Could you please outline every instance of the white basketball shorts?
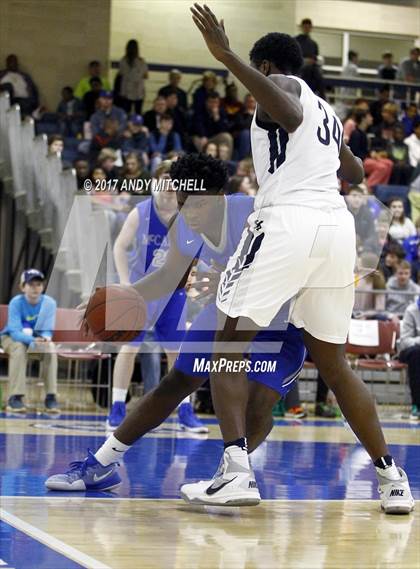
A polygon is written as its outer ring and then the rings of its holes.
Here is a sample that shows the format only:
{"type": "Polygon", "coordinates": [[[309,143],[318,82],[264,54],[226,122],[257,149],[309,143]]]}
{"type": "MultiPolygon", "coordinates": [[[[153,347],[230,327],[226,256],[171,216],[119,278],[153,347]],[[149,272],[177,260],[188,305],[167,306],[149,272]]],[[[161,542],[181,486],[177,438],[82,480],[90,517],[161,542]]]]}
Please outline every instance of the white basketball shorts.
{"type": "Polygon", "coordinates": [[[217,296],[217,307],[225,314],[234,318],[241,316],[251,318],[259,327],[267,327],[285,302],[292,300],[288,320],[299,328],[303,328],[313,336],[321,340],[341,345],[346,342],[354,300],[354,273],[356,258],[356,239],[353,215],[345,207],[339,208],[315,209],[310,207],[293,205],[284,205],[264,208],[251,214],[236,251],[229,261],[220,281],[217,296]]]}

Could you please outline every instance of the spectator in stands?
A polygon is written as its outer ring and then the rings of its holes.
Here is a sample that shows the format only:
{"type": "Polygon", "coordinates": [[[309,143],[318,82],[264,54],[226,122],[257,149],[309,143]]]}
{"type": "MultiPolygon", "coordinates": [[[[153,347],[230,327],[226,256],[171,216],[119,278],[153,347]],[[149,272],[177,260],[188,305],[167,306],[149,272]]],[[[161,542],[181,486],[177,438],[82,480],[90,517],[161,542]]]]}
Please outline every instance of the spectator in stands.
{"type": "Polygon", "coordinates": [[[149,150],[151,161],[151,172],[153,175],[157,167],[167,156],[168,153],[172,151],[178,152],[182,151],[182,147],[180,135],[175,131],[173,129],[174,120],[170,114],[165,114],[161,116],[159,128],[150,133],[149,142],[149,150]]]}
{"type": "Polygon", "coordinates": [[[64,139],[62,135],[58,134],[53,134],[48,137],[48,152],[50,155],[57,154],[62,154],[64,149],[64,139]]]}
{"type": "Polygon", "coordinates": [[[19,104],[22,115],[30,115],[39,105],[39,96],[37,87],[30,75],[21,71],[19,67],[18,57],[14,54],[11,54],[6,57],[6,68],[0,72],[0,91],[8,91],[10,95],[12,104],[19,104]]]}
{"type": "Polygon", "coordinates": [[[387,156],[387,151],[370,150],[369,157],[364,160],[364,168],[367,176],[366,183],[370,191],[373,192],[376,185],[383,184],[388,184],[390,179],[393,167],[393,163],[387,156]]]}
{"type": "Polygon", "coordinates": [[[140,55],[138,43],[134,38],[127,42],[125,56],[120,60],[119,67],[119,73],[121,77],[120,97],[121,96],[120,104],[128,114],[131,112],[134,105],[135,113],[141,115],[143,103],[145,96],[145,81],[148,77],[148,67],[144,59],[140,55]]]}
{"type": "Polygon", "coordinates": [[[187,115],[186,112],[183,108],[179,106],[178,101],[178,95],[176,89],[166,90],[166,94],[165,98],[166,102],[166,114],[171,114],[174,124],[174,130],[180,135],[183,146],[184,146],[189,142],[187,115]]]}
{"type": "Polygon", "coordinates": [[[166,104],[166,99],[162,96],[157,96],[154,101],[153,108],[145,113],[143,117],[144,119],[144,125],[148,128],[150,132],[156,130],[159,126],[161,117],[165,114],[167,109],[166,104]]]}
{"type": "Polygon", "coordinates": [[[172,69],[169,74],[169,84],[163,87],[159,90],[158,95],[162,96],[166,98],[168,94],[173,92],[174,89],[177,95],[178,101],[178,106],[185,111],[186,111],[188,107],[187,100],[187,94],[184,90],[179,87],[182,77],[181,72],[177,69],[172,69]]]}
{"type": "Polygon", "coordinates": [[[214,158],[218,158],[218,146],[216,143],[212,142],[208,142],[204,148],[203,151],[204,153],[209,155],[213,157],[214,158]]]}
{"type": "Polygon", "coordinates": [[[209,94],[219,94],[216,90],[217,81],[217,77],[215,73],[211,71],[204,71],[202,78],[202,82],[201,86],[197,88],[193,94],[193,103],[192,107],[195,114],[204,114],[206,110],[206,104],[209,94]]]}
{"type": "Polygon", "coordinates": [[[255,196],[256,192],[255,188],[252,185],[248,176],[237,176],[237,175],[230,178],[224,193],[228,195],[237,193],[241,193],[245,195],[255,196]]]}
{"type": "Polygon", "coordinates": [[[391,101],[389,99],[390,93],[390,89],[389,85],[383,85],[379,91],[379,98],[370,104],[370,111],[372,115],[373,119],[373,126],[379,125],[382,121],[382,110],[384,105],[391,101]]]}
{"type": "Polygon", "coordinates": [[[400,348],[400,352],[399,357],[400,361],[408,365],[408,376],[412,401],[412,408],[410,418],[419,420],[420,416],[420,299],[406,307],[401,325],[400,348]]]}
{"type": "MultiPolygon", "coordinates": [[[[143,167],[142,162],[136,152],[130,152],[125,157],[124,165],[121,172],[121,180],[146,180],[150,179],[150,175],[148,171],[143,167]]],[[[140,193],[146,193],[150,194],[150,186],[142,185],[141,189],[144,190],[140,193]]]]}
{"type": "Polygon", "coordinates": [[[104,172],[107,179],[114,179],[119,178],[119,170],[116,164],[118,160],[118,153],[114,149],[108,148],[103,148],[100,152],[97,158],[97,164],[104,172]]]}
{"type": "Polygon", "coordinates": [[[80,100],[83,100],[85,94],[92,89],[91,80],[93,78],[99,78],[101,81],[102,89],[107,91],[111,90],[111,86],[107,78],[102,75],[101,66],[100,62],[96,60],[89,62],[88,69],[88,75],[80,79],[74,91],[74,95],[80,100]]]}
{"type": "Polygon", "coordinates": [[[414,125],[420,118],[418,114],[417,107],[417,103],[410,103],[405,110],[404,115],[401,119],[401,123],[403,124],[405,135],[407,137],[414,132],[414,125]]]}
{"type": "Polygon", "coordinates": [[[236,175],[241,176],[248,176],[253,186],[258,187],[252,157],[248,157],[238,162],[236,171],[236,175]]]}
{"type": "Polygon", "coordinates": [[[356,234],[358,241],[358,250],[359,254],[368,251],[375,251],[378,247],[378,241],[375,229],[374,221],[368,205],[364,204],[364,192],[362,187],[358,186],[353,186],[350,189],[346,199],[348,208],[354,217],[356,234]]]}
{"type": "Polygon", "coordinates": [[[408,137],[404,141],[408,147],[409,151],[409,159],[410,163],[413,168],[417,168],[420,162],[420,118],[417,118],[413,125],[413,133],[408,137]]]}
{"type": "Polygon", "coordinates": [[[405,257],[405,253],[403,249],[399,243],[395,242],[389,245],[385,250],[385,254],[381,258],[380,265],[380,269],[387,282],[395,273],[400,263],[405,257]]]}
{"type": "Polygon", "coordinates": [[[368,111],[357,109],[353,114],[353,119],[355,123],[356,127],[352,132],[349,139],[348,144],[354,155],[363,160],[369,156],[369,147],[368,138],[366,132],[368,128],[372,125],[372,115],[368,111]]]}
{"type": "Polygon", "coordinates": [[[384,80],[391,81],[395,81],[398,69],[398,68],[393,62],[393,54],[390,52],[385,52],[382,56],[382,64],[378,68],[378,74],[379,78],[384,80]]]}
{"type": "Polygon", "coordinates": [[[143,125],[143,118],[139,115],[131,115],[128,121],[127,128],[123,134],[122,151],[125,153],[129,153],[136,152],[146,166],[147,166],[149,162],[148,158],[149,142],[149,129],[143,125]]]}
{"type": "Polygon", "coordinates": [[[403,260],[398,265],[395,276],[390,277],[386,286],[388,291],[392,291],[387,295],[386,306],[387,311],[394,315],[401,316],[403,315],[408,305],[415,300],[416,296],[420,294],[420,286],[413,282],[411,278],[411,264],[407,261],[403,260]]]}
{"type": "Polygon", "coordinates": [[[231,83],[226,85],[225,90],[225,97],[221,101],[221,107],[226,114],[229,125],[232,126],[236,115],[243,110],[243,103],[239,101],[238,94],[238,89],[236,83],[231,83]]]}
{"type": "Polygon", "coordinates": [[[312,29],[312,22],[310,18],[305,18],[301,21],[301,25],[300,25],[302,33],[295,38],[299,45],[301,49],[302,54],[305,60],[309,59],[312,60],[316,60],[319,54],[319,50],[318,45],[310,36],[312,29]]]}
{"type": "Polygon", "coordinates": [[[358,98],[355,102],[354,106],[348,117],[345,119],[343,127],[343,140],[347,145],[351,135],[351,134],[356,127],[356,123],[354,119],[354,113],[358,110],[363,110],[368,111],[370,110],[368,101],[362,98],[358,98]]]}
{"type": "Polygon", "coordinates": [[[408,147],[404,142],[404,128],[402,124],[397,124],[394,128],[393,140],[389,143],[388,152],[390,158],[393,162],[393,168],[390,180],[390,184],[399,185],[409,185],[413,169],[409,161],[409,151],[408,147]]]}
{"type": "Polygon", "coordinates": [[[60,131],[63,136],[76,137],[82,130],[84,113],[83,110],[83,106],[80,100],[75,97],[74,96],[72,87],[67,86],[62,89],[62,99],[57,107],[57,111],[60,127],[60,131]]]}
{"type": "Polygon", "coordinates": [[[228,171],[229,176],[233,176],[236,171],[237,163],[231,160],[231,150],[228,144],[222,141],[218,146],[218,158],[224,161],[228,171]]]}
{"type": "Polygon", "coordinates": [[[106,119],[116,120],[118,124],[118,132],[121,133],[125,130],[127,121],[126,113],[120,108],[113,105],[113,95],[112,91],[107,91],[101,90],[98,101],[99,109],[92,115],[90,120],[92,133],[92,137],[97,134],[106,135],[104,128],[106,119]]]}
{"type": "Polygon", "coordinates": [[[24,400],[26,392],[26,375],[27,357],[31,352],[38,353],[41,359],[41,369],[40,374],[45,383],[46,395],[44,404],[47,412],[58,412],[58,405],[56,397],[57,389],[57,357],[51,340],[55,326],[56,308],[56,303],[54,299],[44,294],[45,284],[45,278],[43,273],[36,269],[28,269],[23,272],[20,279],[21,294],[13,297],[9,304],[7,325],[0,333],[1,346],[9,357],[9,397],[6,411],[15,412],[26,412],[24,400]]]}
{"type": "Polygon", "coordinates": [[[89,176],[89,163],[86,159],[82,158],[77,158],[74,162],[74,167],[76,171],[77,185],[78,189],[82,188],[85,181],[89,176]]]}
{"type": "Polygon", "coordinates": [[[389,207],[393,216],[392,222],[389,230],[389,234],[401,244],[403,243],[404,239],[417,234],[416,229],[411,219],[405,215],[403,199],[395,198],[389,202],[389,207]]]}
{"type": "Polygon", "coordinates": [[[382,121],[377,126],[372,129],[374,135],[374,139],[371,146],[377,150],[386,149],[388,142],[392,140],[394,132],[394,128],[398,123],[398,106],[394,103],[389,102],[384,104],[381,111],[382,121]]]}
{"type": "MultiPolygon", "coordinates": [[[[348,51],[348,63],[344,67],[341,74],[343,78],[349,79],[353,79],[359,76],[359,69],[358,65],[359,57],[358,53],[352,50],[348,51]]],[[[341,91],[342,96],[346,98],[352,98],[356,96],[357,90],[353,88],[343,87],[341,91]]]]}
{"type": "Polygon", "coordinates": [[[407,82],[420,83],[420,64],[419,60],[420,54],[420,48],[415,47],[410,50],[410,56],[402,60],[398,68],[397,79],[407,82]]]}
{"type": "Polygon", "coordinates": [[[89,81],[91,89],[83,96],[83,104],[87,120],[90,120],[91,116],[94,114],[97,109],[98,101],[100,94],[103,89],[102,80],[98,77],[92,77],[89,81]]]}
{"type": "Polygon", "coordinates": [[[235,115],[232,128],[232,132],[234,139],[234,158],[237,160],[241,160],[251,155],[250,129],[256,106],[256,100],[249,92],[244,99],[243,109],[235,115]]]}
{"type": "Polygon", "coordinates": [[[227,144],[231,150],[230,156],[232,152],[233,141],[232,137],[228,131],[228,125],[225,113],[220,106],[220,96],[215,92],[208,94],[204,112],[198,111],[194,112],[192,132],[194,145],[200,152],[210,139],[219,144],[223,142],[227,144]]]}
{"type": "Polygon", "coordinates": [[[117,120],[109,118],[104,121],[103,130],[94,136],[91,142],[89,152],[89,159],[91,163],[94,163],[99,154],[102,149],[107,148],[117,150],[121,148],[124,140],[119,131],[119,124],[117,120]]]}

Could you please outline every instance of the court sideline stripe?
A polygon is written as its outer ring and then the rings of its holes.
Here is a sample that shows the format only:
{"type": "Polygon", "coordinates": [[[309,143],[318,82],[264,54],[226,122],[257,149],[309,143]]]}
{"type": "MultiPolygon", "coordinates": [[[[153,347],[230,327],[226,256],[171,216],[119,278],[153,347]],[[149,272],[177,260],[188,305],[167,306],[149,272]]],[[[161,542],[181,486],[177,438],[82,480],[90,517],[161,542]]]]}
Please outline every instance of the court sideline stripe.
{"type": "Polygon", "coordinates": [[[102,563],[78,550],[49,534],[39,529],[18,517],[8,512],[2,508],[0,508],[0,519],[17,529],[23,532],[39,542],[72,560],[89,569],[112,569],[111,567],[102,563]]]}

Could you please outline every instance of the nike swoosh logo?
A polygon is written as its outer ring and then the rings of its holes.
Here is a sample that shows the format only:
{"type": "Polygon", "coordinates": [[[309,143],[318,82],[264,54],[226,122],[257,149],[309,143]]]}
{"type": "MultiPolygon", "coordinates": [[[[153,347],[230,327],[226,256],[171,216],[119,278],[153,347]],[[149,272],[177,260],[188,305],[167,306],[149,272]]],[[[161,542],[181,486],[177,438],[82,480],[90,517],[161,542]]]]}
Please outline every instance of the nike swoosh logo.
{"type": "Polygon", "coordinates": [[[187,240],[187,245],[188,245],[194,242],[194,240],[187,240]]]}
{"type": "Polygon", "coordinates": [[[116,447],[112,447],[112,449],[113,451],[122,453],[126,451],[123,450],[121,450],[114,448],[116,447]]]}
{"type": "Polygon", "coordinates": [[[208,489],[207,487],[206,494],[208,495],[212,495],[214,494],[223,488],[230,483],[234,481],[237,477],[236,475],[234,478],[223,483],[215,487],[212,484],[208,489]]]}
{"type": "Polygon", "coordinates": [[[93,476],[93,478],[94,482],[98,482],[98,481],[102,480],[107,477],[111,474],[112,474],[113,470],[111,469],[103,475],[99,476],[98,477],[95,473],[93,476]]]}

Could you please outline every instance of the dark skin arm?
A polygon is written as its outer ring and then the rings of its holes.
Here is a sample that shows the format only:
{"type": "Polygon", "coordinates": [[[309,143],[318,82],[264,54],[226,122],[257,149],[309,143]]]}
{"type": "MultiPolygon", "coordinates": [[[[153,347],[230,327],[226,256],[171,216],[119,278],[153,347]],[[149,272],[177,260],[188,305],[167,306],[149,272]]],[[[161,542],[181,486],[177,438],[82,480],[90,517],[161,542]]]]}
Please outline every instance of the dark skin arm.
{"type": "Polygon", "coordinates": [[[193,259],[182,255],[179,250],[176,243],[176,222],[168,232],[170,245],[165,261],[162,267],[144,277],[132,285],[146,301],[157,299],[174,292],[178,288],[184,288],[193,260],[193,259]]]}
{"type": "Polygon", "coordinates": [[[202,7],[196,3],[191,8],[194,22],[202,34],[209,50],[215,58],[226,66],[232,73],[250,92],[255,98],[258,104],[271,121],[279,125],[289,133],[294,132],[299,126],[303,119],[303,112],[299,97],[300,93],[300,87],[297,82],[284,76],[267,77],[262,73],[247,64],[229,48],[229,41],[225,33],[223,19],[219,23],[213,13],[206,5],[202,7]]]}
{"type": "Polygon", "coordinates": [[[342,141],[339,158],[341,164],[337,174],[339,177],[352,184],[359,184],[363,181],[364,177],[364,170],[362,160],[354,155],[348,146],[342,141]]]}

